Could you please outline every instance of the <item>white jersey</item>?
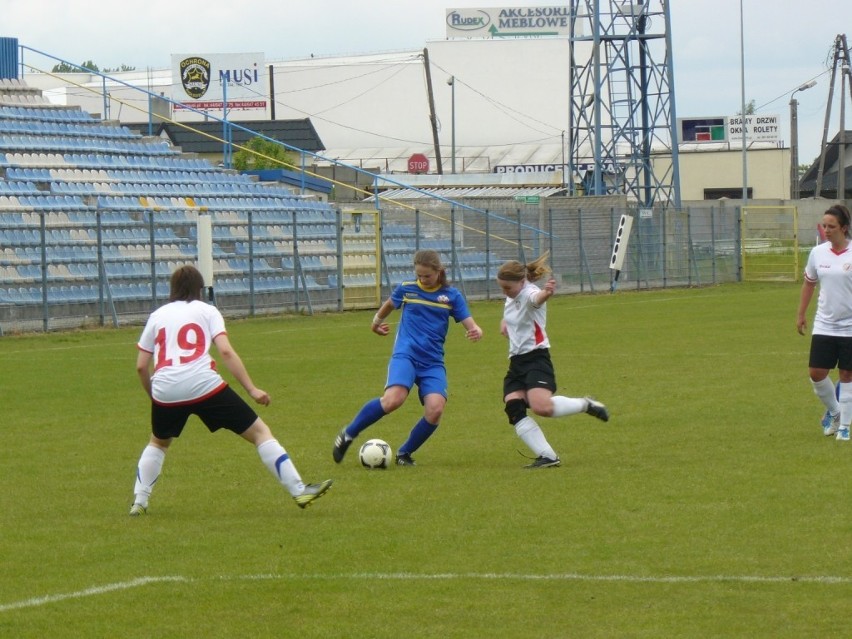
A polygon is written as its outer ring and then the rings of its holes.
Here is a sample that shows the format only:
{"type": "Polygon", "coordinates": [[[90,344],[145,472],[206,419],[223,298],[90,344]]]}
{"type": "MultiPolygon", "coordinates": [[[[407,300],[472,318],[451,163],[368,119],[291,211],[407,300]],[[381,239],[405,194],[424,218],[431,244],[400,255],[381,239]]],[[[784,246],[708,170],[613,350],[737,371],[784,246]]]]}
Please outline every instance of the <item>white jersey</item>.
{"type": "Polygon", "coordinates": [[[152,313],[148,320],[137,345],[139,349],[153,354],[155,367],[152,377],[152,399],[159,404],[180,404],[196,402],[213,394],[227,384],[216,370],[214,361],[208,353],[215,337],[226,332],[223,317],[218,309],[204,302],[196,300],[191,302],[177,301],[166,304],[152,313]]]}
{"type": "Polygon", "coordinates": [[[538,286],[526,280],[516,298],[506,298],[503,315],[504,322],[507,328],[509,343],[509,356],[527,353],[537,349],[549,348],[550,344],[546,332],[546,304],[537,307],[534,300],[541,290],[538,286]]]}
{"type": "Polygon", "coordinates": [[[838,254],[834,251],[830,242],[825,242],[816,246],[811,250],[803,276],[810,282],[819,283],[819,292],[817,308],[813,323],[813,334],[852,337],[852,250],[848,248],[838,254]]]}

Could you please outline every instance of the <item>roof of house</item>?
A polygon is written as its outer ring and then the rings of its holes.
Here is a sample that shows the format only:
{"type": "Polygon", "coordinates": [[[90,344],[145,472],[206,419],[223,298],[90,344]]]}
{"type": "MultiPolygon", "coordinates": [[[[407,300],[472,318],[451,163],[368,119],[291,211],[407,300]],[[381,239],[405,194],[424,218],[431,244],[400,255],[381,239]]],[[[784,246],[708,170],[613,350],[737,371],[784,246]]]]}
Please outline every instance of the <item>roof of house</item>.
{"type": "MultiPolygon", "coordinates": [[[[838,185],[838,167],[840,143],[840,132],[826,145],[821,193],[836,192],[838,185]]],[[[820,162],[818,157],[800,179],[800,191],[803,196],[811,194],[815,191],[820,162]]],[[[847,165],[844,170],[845,190],[848,193],[852,187],[852,165],[848,164],[852,156],[852,131],[846,130],[844,134],[845,145],[845,161],[847,165]]]]}
{"type": "Polygon", "coordinates": [[[325,180],[319,179],[305,173],[283,169],[264,169],[262,170],[250,170],[242,171],[244,174],[257,176],[260,182],[280,182],[295,187],[303,187],[308,190],[327,194],[331,192],[332,184],[325,180]]]}
{"type": "MultiPolygon", "coordinates": [[[[231,121],[237,127],[231,127],[231,141],[235,144],[244,144],[259,134],[264,136],[310,152],[317,152],[326,149],[309,118],[301,119],[254,121],[231,121]]],[[[184,152],[204,154],[214,154],[221,153],[223,148],[223,123],[218,121],[209,121],[180,124],[170,123],[161,123],[154,128],[154,135],[168,137],[171,143],[180,147],[184,152]]]]}

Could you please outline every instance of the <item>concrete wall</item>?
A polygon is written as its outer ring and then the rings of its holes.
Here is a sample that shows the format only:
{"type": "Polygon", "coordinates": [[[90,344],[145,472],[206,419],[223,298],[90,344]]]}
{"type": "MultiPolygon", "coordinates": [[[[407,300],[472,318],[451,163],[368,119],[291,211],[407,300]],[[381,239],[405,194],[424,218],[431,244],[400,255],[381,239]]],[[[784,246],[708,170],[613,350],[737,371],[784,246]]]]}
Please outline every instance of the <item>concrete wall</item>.
{"type": "MultiPolygon", "coordinates": [[[[679,153],[681,192],[681,202],[705,200],[705,189],[731,189],[741,194],[743,182],[743,156],[741,150],[720,150],[718,151],[692,151],[679,153]]],[[[790,148],[749,149],[746,154],[747,161],[748,185],[751,189],[751,199],[776,199],[789,198],[790,190],[789,168],[790,164],[790,148]]],[[[656,157],[653,161],[654,172],[658,175],[664,175],[671,165],[671,157],[656,157]]]]}

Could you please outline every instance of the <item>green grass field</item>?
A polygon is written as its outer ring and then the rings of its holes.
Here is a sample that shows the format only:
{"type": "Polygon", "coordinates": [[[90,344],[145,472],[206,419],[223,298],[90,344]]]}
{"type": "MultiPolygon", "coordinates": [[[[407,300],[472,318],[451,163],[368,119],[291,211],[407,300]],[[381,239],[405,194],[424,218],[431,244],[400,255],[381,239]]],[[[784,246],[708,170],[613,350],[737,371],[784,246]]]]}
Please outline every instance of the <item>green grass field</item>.
{"type": "MultiPolygon", "coordinates": [[[[309,481],[335,478],[330,494],[302,512],[269,474],[250,445],[226,431],[212,436],[195,420],[170,450],[147,517],[128,518],[136,460],[148,438],[148,404],[133,370],[139,328],[0,338],[0,435],[0,638],[437,637],[839,637],[852,635],[852,568],[850,498],[852,447],[821,436],[819,404],[805,376],[809,340],[795,333],[797,284],[747,284],[698,289],[557,297],[549,303],[549,329],[561,394],[594,396],[608,404],[613,418],[605,425],[585,415],[539,421],[564,461],[561,468],[525,472],[518,441],[501,408],[501,381],[506,365],[506,345],[498,330],[502,302],[471,305],[486,337],[472,345],[455,326],[446,345],[451,399],[437,434],[415,455],[419,467],[369,471],[358,467],[355,447],[339,467],[330,459],[333,437],[365,401],[379,394],[392,341],[369,332],[370,312],[229,322],[229,334],[258,385],[272,393],[273,404],[259,410],[309,481]]],[[[420,413],[415,398],[366,432],[398,447],[420,413]]]]}

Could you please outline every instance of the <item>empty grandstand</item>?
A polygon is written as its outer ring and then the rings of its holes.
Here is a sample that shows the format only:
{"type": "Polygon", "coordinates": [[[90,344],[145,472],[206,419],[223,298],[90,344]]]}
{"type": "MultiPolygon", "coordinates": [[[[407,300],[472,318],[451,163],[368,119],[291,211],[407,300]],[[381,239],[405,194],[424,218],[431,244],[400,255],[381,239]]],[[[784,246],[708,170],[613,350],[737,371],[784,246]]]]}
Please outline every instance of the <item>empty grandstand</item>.
{"type": "MultiPolygon", "coordinates": [[[[427,239],[412,226],[393,222],[381,227],[380,217],[371,209],[351,214],[277,185],[269,185],[180,152],[161,139],[145,137],[113,122],[100,121],[80,109],[50,105],[38,93],[16,80],[2,80],[0,96],[0,325],[58,327],[79,324],[85,317],[102,323],[138,320],[167,297],[169,275],[177,265],[198,260],[198,216],[210,215],[213,232],[213,291],[217,305],[233,312],[283,311],[310,312],[316,308],[337,309],[376,305],[391,285],[410,275],[411,254],[422,243],[441,250],[449,264],[455,255],[450,240],[427,239]]],[[[474,252],[457,261],[471,281],[487,279],[486,258],[474,252]]]]}

